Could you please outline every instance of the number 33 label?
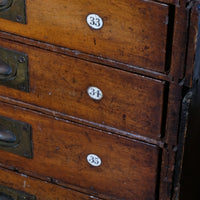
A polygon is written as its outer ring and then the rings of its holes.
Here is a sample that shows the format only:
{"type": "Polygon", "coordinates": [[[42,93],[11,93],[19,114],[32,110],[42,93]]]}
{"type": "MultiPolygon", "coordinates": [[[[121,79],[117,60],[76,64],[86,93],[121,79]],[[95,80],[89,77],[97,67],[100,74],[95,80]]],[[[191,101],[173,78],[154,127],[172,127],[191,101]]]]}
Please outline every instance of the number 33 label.
{"type": "Polygon", "coordinates": [[[96,14],[89,14],[87,17],[87,22],[90,27],[94,29],[101,29],[103,26],[103,21],[101,17],[96,14]]]}

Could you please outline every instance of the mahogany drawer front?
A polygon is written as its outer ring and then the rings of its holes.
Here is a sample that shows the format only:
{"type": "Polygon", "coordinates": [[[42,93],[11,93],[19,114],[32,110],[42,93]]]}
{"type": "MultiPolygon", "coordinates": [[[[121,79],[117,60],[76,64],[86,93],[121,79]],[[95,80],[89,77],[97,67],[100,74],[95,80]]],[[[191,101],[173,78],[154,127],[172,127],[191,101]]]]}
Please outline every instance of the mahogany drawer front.
{"type": "Polygon", "coordinates": [[[47,51],[29,46],[17,44],[0,40],[0,45],[11,49],[20,51],[27,53],[29,60],[30,92],[26,93],[3,86],[0,86],[0,95],[6,96],[36,105],[51,109],[69,115],[114,128],[136,134],[158,139],[160,135],[162,120],[163,99],[165,82],[153,79],[127,72],[111,68],[101,65],[81,60],[47,51]],[[93,85],[101,90],[104,97],[100,100],[93,100],[88,94],[87,89],[93,85]]]}
{"type": "Polygon", "coordinates": [[[2,184],[2,186],[18,191],[30,194],[36,198],[36,200],[85,200],[89,200],[100,199],[98,198],[87,195],[85,195],[81,193],[52,184],[36,179],[29,177],[25,175],[16,173],[11,171],[0,168],[0,187],[2,184]]]}
{"type": "Polygon", "coordinates": [[[159,164],[159,148],[156,146],[114,135],[88,127],[75,124],[48,116],[17,107],[13,107],[7,104],[0,103],[0,115],[6,117],[21,121],[28,123],[32,126],[33,154],[33,159],[27,159],[2,150],[0,152],[0,160],[3,165],[15,167],[20,171],[25,171],[32,176],[51,177],[57,184],[69,184],[84,188],[94,195],[100,193],[112,198],[132,200],[155,199],[155,195],[159,164]],[[87,160],[89,154],[97,155],[101,160],[100,166],[92,166],[87,160]]]}
{"type": "Polygon", "coordinates": [[[1,26],[0,30],[12,33],[57,45],[113,60],[129,64],[162,72],[165,72],[165,65],[167,33],[169,9],[168,5],[159,3],[158,2],[137,0],[110,0],[112,1],[103,0],[98,2],[90,0],[72,0],[74,1],[59,0],[55,1],[51,0],[39,1],[41,0],[26,0],[27,12],[27,23],[26,25],[2,19],[0,19],[1,26]],[[103,26],[101,29],[97,30],[90,28],[86,20],[87,16],[92,13],[96,14],[102,18],[103,22],[103,26]]]}

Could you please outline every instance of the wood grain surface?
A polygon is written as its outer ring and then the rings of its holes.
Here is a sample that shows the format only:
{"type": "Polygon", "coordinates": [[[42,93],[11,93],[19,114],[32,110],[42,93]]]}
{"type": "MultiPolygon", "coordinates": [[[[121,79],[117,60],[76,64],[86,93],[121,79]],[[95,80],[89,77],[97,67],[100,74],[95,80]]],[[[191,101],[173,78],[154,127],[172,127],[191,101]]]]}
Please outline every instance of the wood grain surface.
{"type": "Polygon", "coordinates": [[[82,194],[69,189],[58,186],[54,184],[49,183],[33,178],[27,176],[23,174],[18,173],[1,168],[0,169],[0,185],[22,192],[35,196],[37,200],[95,200],[100,198],[82,194]]]}
{"type": "Polygon", "coordinates": [[[71,1],[67,0],[56,0],[58,1],[48,0],[43,1],[37,0],[27,0],[26,3],[27,21],[26,25],[17,23],[2,19],[0,19],[0,30],[12,33],[37,40],[46,42],[78,51],[113,60],[129,64],[136,66],[155,70],[161,72],[165,71],[166,44],[167,38],[168,16],[168,6],[157,2],[136,0],[109,0],[111,1],[103,0],[98,2],[90,0],[75,0],[71,1]],[[99,30],[90,29],[86,21],[86,17],[91,13],[97,14],[104,20],[104,26],[99,30]]]}
{"type": "Polygon", "coordinates": [[[159,149],[154,145],[147,144],[138,141],[132,140],[95,129],[75,124],[31,111],[17,107],[13,107],[7,104],[0,103],[0,115],[28,123],[32,126],[33,150],[33,159],[27,159],[1,150],[0,155],[1,165],[11,168],[30,175],[43,178],[49,180],[54,180],[55,183],[63,185],[73,185],[80,188],[84,188],[90,193],[96,195],[102,194],[108,198],[112,198],[132,200],[151,200],[155,199],[159,165],[159,149]],[[93,167],[88,162],[86,157],[90,154],[95,154],[103,161],[99,167],[93,167]]]}
{"type": "Polygon", "coordinates": [[[153,79],[123,71],[114,69],[101,65],[88,62],[36,48],[11,42],[6,42],[0,39],[0,45],[9,49],[21,51],[28,54],[29,60],[30,94],[2,86],[0,86],[0,94],[6,96],[36,105],[55,110],[70,115],[97,123],[133,133],[154,138],[159,139],[161,130],[162,119],[163,99],[165,82],[153,79]],[[95,101],[88,96],[87,89],[91,86],[98,87],[103,93],[103,98],[99,101],[95,101]]]}

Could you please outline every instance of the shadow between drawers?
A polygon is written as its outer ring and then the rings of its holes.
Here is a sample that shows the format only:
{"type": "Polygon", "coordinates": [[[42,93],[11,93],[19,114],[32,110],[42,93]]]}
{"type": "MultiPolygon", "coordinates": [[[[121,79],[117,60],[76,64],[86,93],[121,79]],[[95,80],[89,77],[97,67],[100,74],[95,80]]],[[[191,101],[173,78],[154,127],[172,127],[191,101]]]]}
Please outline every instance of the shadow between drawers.
{"type": "Polygon", "coordinates": [[[165,134],[166,127],[167,115],[168,105],[169,89],[169,82],[166,82],[164,86],[164,90],[163,101],[163,109],[162,116],[161,131],[161,135],[160,137],[161,139],[164,138],[165,134]]]}

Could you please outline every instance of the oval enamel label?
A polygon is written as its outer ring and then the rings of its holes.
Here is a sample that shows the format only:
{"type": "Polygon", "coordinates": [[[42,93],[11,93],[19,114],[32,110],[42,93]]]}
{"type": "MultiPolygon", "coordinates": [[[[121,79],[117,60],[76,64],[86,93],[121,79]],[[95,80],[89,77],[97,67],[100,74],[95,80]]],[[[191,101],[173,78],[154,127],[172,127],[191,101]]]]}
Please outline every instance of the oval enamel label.
{"type": "Polygon", "coordinates": [[[92,86],[88,88],[87,92],[90,97],[95,100],[101,100],[103,98],[103,94],[101,90],[99,88],[92,86]]]}
{"type": "Polygon", "coordinates": [[[101,160],[97,155],[93,154],[89,154],[87,157],[87,160],[90,165],[97,167],[101,165],[101,160]]]}
{"type": "Polygon", "coordinates": [[[96,29],[101,29],[103,26],[103,21],[101,17],[96,14],[89,14],[87,17],[87,23],[91,28],[96,29]]]}

